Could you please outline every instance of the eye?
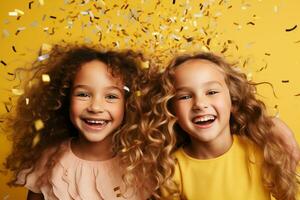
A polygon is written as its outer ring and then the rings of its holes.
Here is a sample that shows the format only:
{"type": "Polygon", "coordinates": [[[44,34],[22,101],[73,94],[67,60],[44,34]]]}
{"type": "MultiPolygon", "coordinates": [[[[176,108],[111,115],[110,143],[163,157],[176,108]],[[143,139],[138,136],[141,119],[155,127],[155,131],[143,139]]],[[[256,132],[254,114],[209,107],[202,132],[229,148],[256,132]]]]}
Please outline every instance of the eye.
{"type": "Polygon", "coordinates": [[[176,98],[179,100],[186,100],[192,98],[192,96],[190,95],[181,95],[176,98]]]}
{"type": "Polygon", "coordinates": [[[111,99],[119,99],[119,96],[115,94],[110,94],[108,95],[104,98],[111,99]]]}
{"type": "Polygon", "coordinates": [[[211,90],[207,92],[207,95],[214,95],[220,92],[217,91],[215,90],[211,90]]]}
{"type": "Polygon", "coordinates": [[[91,95],[87,92],[79,92],[75,93],[75,96],[78,97],[84,97],[82,98],[86,97],[90,97],[91,95]]]}

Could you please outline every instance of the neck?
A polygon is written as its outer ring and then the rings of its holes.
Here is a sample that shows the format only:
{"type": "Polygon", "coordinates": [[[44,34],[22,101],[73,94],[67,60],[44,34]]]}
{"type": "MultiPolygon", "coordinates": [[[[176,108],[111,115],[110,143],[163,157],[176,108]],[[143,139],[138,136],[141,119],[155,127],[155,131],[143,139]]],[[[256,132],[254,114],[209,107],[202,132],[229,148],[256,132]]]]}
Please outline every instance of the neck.
{"type": "Polygon", "coordinates": [[[219,135],[211,141],[205,142],[207,141],[200,141],[192,137],[190,143],[186,146],[184,148],[185,152],[191,156],[198,159],[209,159],[218,157],[224,154],[229,150],[232,145],[233,141],[230,131],[229,127],[228,130],[224,130],[224,133],[219,135]]]}
{"type": "Polygon", "coordinates": [[[112,149],[112,137],[107,137],[103,140],[99,142],[92,142],[87,140],[82,136],[80,136],[74,140],[72,140],[71,147],[72,150],[75,155],[84,160],[95,161],[102,161],[110,159],[115,156],[115,155],[112,149]]]}

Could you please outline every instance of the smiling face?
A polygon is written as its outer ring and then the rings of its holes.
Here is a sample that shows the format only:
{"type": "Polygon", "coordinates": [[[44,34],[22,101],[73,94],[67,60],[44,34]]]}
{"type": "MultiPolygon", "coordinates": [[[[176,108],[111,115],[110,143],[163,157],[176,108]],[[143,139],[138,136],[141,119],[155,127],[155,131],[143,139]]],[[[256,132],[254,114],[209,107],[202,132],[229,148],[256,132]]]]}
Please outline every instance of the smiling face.
{"type": "Polygon", "coordinates": [[[74,80],[72,88],[70,108],[70,119],[79,132],[80,138],[90,142],[100,142],[108,140],[110,142],[113,134],[120,126],[123,120],[124,112],[124,98],[123,83],[121,79],[117,77],[113,77],[109,71],[106,64],[97,60],[95,60],[84,64],[77,73],[74,80]]]}
{"type": "Polygon", "coordinates": [[[173,109],[178,120],[177,122],[180,126],[190,137],[192,142],[195,141],[202,144],[209,145],[217,144],[226,145],[231,142],[230,127],[229,121],[231,109],[231,103],[230,94],[224,78],[224,73],[220,67],[210,61],[202,59],[191,59],[177,66],[175,70],[175,83],[176,95],[173,101],[173,109]]]}

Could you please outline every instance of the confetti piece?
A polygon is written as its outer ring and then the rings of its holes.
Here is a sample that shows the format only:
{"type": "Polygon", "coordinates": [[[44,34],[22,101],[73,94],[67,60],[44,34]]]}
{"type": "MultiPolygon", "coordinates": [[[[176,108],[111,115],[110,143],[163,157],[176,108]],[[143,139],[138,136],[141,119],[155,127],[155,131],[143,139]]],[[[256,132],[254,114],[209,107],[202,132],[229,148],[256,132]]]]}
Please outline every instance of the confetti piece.
{"type": "Polygon", "coordinates": [[[288,32],[295,30],[297,27],[297,25],[294,26],[294,27],[286,29],[285,31],[288,32]]]}
{"type": "Polygon", "coordinates": [[[300,93],[296,94],[293,96],[300,96],[300,93]]]}
{"type": "Polygon", "coordinates": [[[268,53],[265,53],[266,56],[270,56],[272,54],[268,53]]]}
{"type": "Polygon", "coordinates": [[[25,98],[25,104],[28,105],[29,105],[29,98],[25,98]]]}
{"type": "Polygon", "coordinates": [[[2,59],[1,62],[4,66],[8,66],[7,65],[2,59]]]}
{"type": "Polygon", "coordinates": [[[4,104],[5,106],[6,112],[10,112],[12,109],[12,104],[10,103],[5,102],[4,104]]]}
{"type": "Polygon", "coordinates": [[[52,45],[45,43],[43,43],[41,47],[41,50],[43,54],[51,51],[52,47],[52,45]]]}
{"type": "Polygon", "coordinates": [[[48,59],[49,58],[49,54],[46,54],[42,55],[38,57],[38,61],[42,61],[48,59]]]}
{"type": "Polygon", "coordinates": [[[35,147],[40,140],[40,136],[38,133],[33,139],[32,144],[32,148],[35,147]]]}
{"type": "Polygon", "coordinates": [[[176,0],[173,0],[172,3],[173,4],[177,3],[176,2],[176,0]]]}
{"type": "Polygon", "coordinates": [[[11,16],[18,16],[18,13],[15,11],[11,12],[8,12],[8,15],[11,16]]]}
{"type": "Polygon", "coordinates": [[[136,96],[139,96],[137,97],[141,96],[141,91],[139,90],[135,92],[136,96]]]}
{"type": "Polygon", "coordinates": [[[50,16],[50,18],[55,19],[57,18],[54,16],[50,16]]]}
{"type": "Polygon", "coordinates": [[[21,15],[24,15],[24,12],[22,10],[16,9],[14,11],[21,15]]]}
{"type": "Polygon", "coordinates": [[[12,46],[13,51],[16,52],[17,52],[15,46],[12,46]]]}
{"type": "Polygon", "coordinates": [[[278,6],[276,4],[273,9],[276,14],[278,11],[278,6]]]}
{"type": "Polygon", "coordinates": [[[148,69],[150,65],[149,61],[145,61],[141,63],[141,67],[144,69],[148,69]]]}
{"type": "Polygon", "coordinates": [[[44,124],[42,120],[40,119],[34,121],[34,126],[36,130],[37,131],[38,131],[44,128],[44,124]]]}
{"type": "Polygon", "coordinates": [[[250,81],[253,79],[253,74],[251,72],[247,74],[247,80],[250,81]]]}
{"type": "Polygon", "coordinates": [[[253,25],[254,27],[255,23],[253,22],[248,22],[247,25],[253,25]]]}
{"type": "Polygon", "coordinates": [[[44,5],[44,0],[39,0],[40,5],[44,6],[42,5],[44,5]]]}
{"type": "Polygon", "coordinates": [[[289,80],[283,80],[280,82],[285,83],[289,83],[289,80]]]}
{"type": "Polygon", "coordinates": [[[31,7],[34,2],[35,1],[30,1],[28,4],[29,9],[31,9],[31,7]]]}
{"type": "Polygon", "coordinates": [[[24,93],[24,90],[20,89],[13,88],[12,91],[13,94],[16,95],[20,96],[21,95],[24,93]]]}
{"type": "Polygon", "coordinates": [[[46,83],[49,83],[50,81],[50,76],[47,74],[42,74],[42,81],[46,83]]]}

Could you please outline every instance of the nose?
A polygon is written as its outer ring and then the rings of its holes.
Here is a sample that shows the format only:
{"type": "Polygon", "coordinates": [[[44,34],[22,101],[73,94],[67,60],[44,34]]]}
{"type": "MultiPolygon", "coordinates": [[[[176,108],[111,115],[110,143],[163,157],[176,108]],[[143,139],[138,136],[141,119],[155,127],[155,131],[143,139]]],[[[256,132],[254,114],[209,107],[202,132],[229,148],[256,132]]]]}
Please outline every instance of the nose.
{"type": "Polygon", "coordinates": [[[93,98],[92,98],[88,107],[87,108],[88,111],[90,112],[97,113],[101,113],[105,111],[104,101],[101,98],[95,97],[93,98]]]}
{"type": "Polygon", "coordinates": [[[193,106],[192,109],[196,111],[199,111],[207,109],[209,106],[209,102],[207,98],[203,96],[199,97],[201,96],[198,96],[194,98],[193,106]]]}

